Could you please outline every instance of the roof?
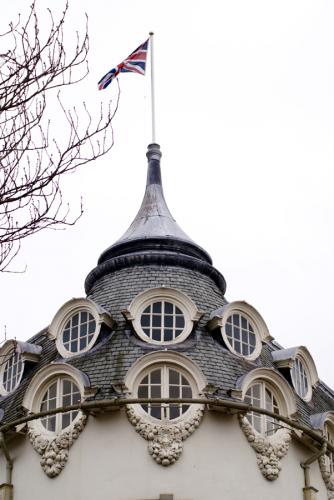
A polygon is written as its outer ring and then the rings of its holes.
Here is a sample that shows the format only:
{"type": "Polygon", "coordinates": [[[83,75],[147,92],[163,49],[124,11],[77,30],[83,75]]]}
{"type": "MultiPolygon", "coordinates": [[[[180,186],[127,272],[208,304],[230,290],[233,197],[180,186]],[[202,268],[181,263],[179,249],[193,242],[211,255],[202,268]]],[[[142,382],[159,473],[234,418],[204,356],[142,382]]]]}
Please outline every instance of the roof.
{"type": "MultiPolygon", "coordinates": [[[[126,310],[137,295],[147,289],[162,287],[175,288],[188,295],[203,315],[184,342],[168,346],[168,350],[181,352],[199,367],[216,395],[226,399],[233,398],[231,392],[236,386],[237,380],[256,367],[267,367],[278,371],[271,352],[276,352],[282,347],[274,341],[264,342],[260,356],[254,361],[249,361],[234,354],[227,349],[218,330],[210,332],[206,326],[214,311],[221,310],[227,303],[225,296],[225,279],[212,265],[211,259],[207,252],[190,239],[173,219],[164,198],[161,180],[160,159],[161,155],[159,145],[151,144],[148,150],[148,170],[145,194],[140,210],[129,228],[119,240],[102,253],[97,266],[89,274],[86,280],[87,297],[112,316],[116,323],[111,331],[104,325],[104,331],[90,351],[63,360],[57,350],[54,339],[49,338],[45,330],[31,338],[29,343],[42,347],[42,355],[37,363],[27,365],[21,384],[13,393],[0,400],[0,408],[5,409],[4,422],[12,421],[22,413],[22,403],[25,392],[32,378],[37,371],[51,362],[61,360],[81,370],[98,390],[92,398],[105,399],[119,396],[129,368],[143,355],[155,351],[166,351],[166,346],[153,345],[140,340],[132,326],[123,316],[122,311],[126,310]]],[[[311,427],[311,415],[334,410],[334,394],[326,385],[319,381],[314,387],[312,400],[307,403],[295,394],[299,422],[311,427]]]]}

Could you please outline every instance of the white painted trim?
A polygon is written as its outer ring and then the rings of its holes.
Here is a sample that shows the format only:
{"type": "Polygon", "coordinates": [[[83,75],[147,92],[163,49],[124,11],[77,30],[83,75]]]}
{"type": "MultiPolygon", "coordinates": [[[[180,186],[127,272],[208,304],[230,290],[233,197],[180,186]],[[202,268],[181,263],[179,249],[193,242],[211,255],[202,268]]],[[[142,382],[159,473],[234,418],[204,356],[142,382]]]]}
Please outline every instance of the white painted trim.
{"type": "Polygon", "coordinates": [[[192,331],[194,322],[198,321],[202,315],[193,301],[184,293],[176,289],[162,287],[158,288],[154,288],[143,291],[134,298],[129,307],[124,313],[127,319],[132,322],[134,329],[140,338],[145,342],[157,345],[167,345],[180,343],[186,339],[192,331]],[[141,326],[141,316],[146,307],[148,307],[151,303],[160,300],[168,300],[174,304],[184,313],[185,325],[183,332],[174,340],[161,342],[151,339],[146,335],[141,326]]]}
{"type": "MultiPolygon", "coordinates": [[[[87,376],[82,372],[73,366],[63,363],[51,363],[37,372],[32,379],[27,389],[23,399],[22,406],[31,412],[36,413],[40,411],[41,399],[43,396],[48,385],[53,381],[60,377],[67,377],[75,382],[79,389],[81,394],[81,401],[84,401],[87,393],[87,390],[90,386],[90,382],[87,376]]],[[[52,437],[56,434],[47,430],[38,419],[28,423],[29,427],[39,434],[45,436],[52,437]]],[[[80,411],[78,415],[68,427],[61,432],[66,431],[74,425],[81,415],[80,411]]]]}
{"type": "MultiPolygon", "coordinates": [[[[146,372],[155,365],[157,366],[168,365],[180,370],[186,377],[190,383],[193,393],[194,398],[199,396],[207,384],[207,380],[197,365],[187,357],[179,353],[168,351],[160,351],[145,355],[139,359],[131,366],[126,375],[125,380],[126,387],[129,390],[128,397],[137,397],[137,391],[139,383],[146,372]]],[[[193,404],[185,414],[174,420],[168,421],[168,425],[176,425],[182,421],[192,418],[198,409],[202,409],[203,405],[193,404]]],[[[141,418],[156,425],[161,421],[149,415],[138,405],[129,405],[141,418]]],[[[163,425],[166,425],[165,420],[163,425]]]]}
{"type": "Polygon", "coordinates": [[[290,348],[277,350],[272,352],[272,357],[277,368],[289,368],[292,382],[293,386],[295,390],[295,383],[293,379],[291,371],[293,364],[297,358],[301,361],[306,372],[307,377],[309,385],[308,393],[303,397],[296,392],[304,401],[309,402],[312,398],[312,388],[317,382],[318,384],[319,379],[315,363],[308,349],[304,346],[297,346],[290,348]]]}
{"type": "Polygon", "coordinates": [[[262,347],[262,342],[267,342],[273,339],[269,332],[268,328],[262,317],[256,309],[245,301],[234,301],[223,306],[213,317],[208,323],[207,325],[210,330],[220,327],[222,337],[226,346],[230,349],[229,350],[239,357],[254,361],[261,353],[262,347]],[[250,355],[246,356],[234,350],[226,334],[225,327],[227,319],[235,313],[241,314],[248,320],[252,326],[256,337],[256,345],[254,351],[250,355]]]}
{"type": "Polygon", "coordinates": [[[271,368],[259,368],[255,368],[237,380],[236,389],[232,391],[233,395],[241,400],[243,400],[248,389],[253,383],[264,381],[270,385],[277,399],[282,412],[284,416],[293,417],[297,413],[297,409],[293,390],[284,378],[284,377],[271,368]]]}
{"type": "Polygon", "coordinates": [[[18,342],[12,339],[5,342],[5,343],[0,350],[1,359],[0,370],[0,396],[6,396],[11,393],[15,391],[16,388],[20,385],[24,371],[25,367],[25,361],[23,357],[18,348],[18,342]],[[21,358],[22,366],[21,373],[18,381],[12,391],[8,392],[5,388],[3,384],[3,378],[6,365],[8,360],[15,354],[19,354],[21,358]],[[8,358],[5,357],[8,355],[8,358]]]}
{"type": "Polygon", "coordinates": [[[52,321],[48,329],[48,333],[51,338],[56,340],[56,348],[63,358],[69,358],[89,351],[94,345],[100,333],[102,323],[104,323],[111,328],[113,327],[114,323],[113,319],[109,315],[90,299],[84,298],[73,298],[65,303],[57,312],[52,321]],[[91,314],[95,320],[96,326],[95,332],[93,337],[89,344],[83,349],[73,353],[64,348],[62,337],[63,331],[67,323],[72,316],[81,311],[85,311],[91,314]]]}

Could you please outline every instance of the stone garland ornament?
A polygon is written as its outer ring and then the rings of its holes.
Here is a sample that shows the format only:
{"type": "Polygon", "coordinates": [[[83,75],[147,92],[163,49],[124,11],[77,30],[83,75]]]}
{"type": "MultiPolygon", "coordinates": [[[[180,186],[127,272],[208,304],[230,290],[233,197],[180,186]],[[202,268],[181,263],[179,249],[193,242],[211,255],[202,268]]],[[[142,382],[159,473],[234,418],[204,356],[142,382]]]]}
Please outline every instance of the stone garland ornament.
{"type": "Polygon", "coordinates": [[[328,497],[329,500],[333,500],[334,498],[334,473],[332,474],[331,474],[329,466],[328,459],[326,455],[322,455],[318,460],[321,474],[327,489],[328,497]]]}
{"type": "Polygon", "coordinates": [[[257,459],[257,463],[262,474],[267,480],[272,481],[278,478],[282,467],[280,461],[287,453],[291,439],[291,430],[284,428],[279,429],[271,436],[264,436],[257,432],[252,426],[245,415],[239,414],[239,420],[240,426],[249,443],[256,453],[257,459]]]}
{"type": "Polygon", "coordinates": [[[204,412],[202,408],[196,410],[196,412],[186,420],[178,424],[167,423],[155,424],[147,422],[144,418],[138,415],[132,406],[128,405],[126,409],[128,418],[130,422],[141,436],[148,441],[148,452],[157,463],[163,466],[168,466],[174,464],[179,458],[183,450],[183,441],[187,439],[199,426],[203,417],[204,412]]]}
{"type": "Polygon", "coordinates": [[[37,432],[33,426],[28,428],[28,436],[36,452],[42,456],[40,463],[43,470],[48,477],[53,478],[59,475],[64,468],[68,460],[69,450],[73,443],[78,438],[86,423],[87,417],[86,415],[81,415],[79,419],[72,425],[70,429],[55,436],[50,436],[37,432]]]}

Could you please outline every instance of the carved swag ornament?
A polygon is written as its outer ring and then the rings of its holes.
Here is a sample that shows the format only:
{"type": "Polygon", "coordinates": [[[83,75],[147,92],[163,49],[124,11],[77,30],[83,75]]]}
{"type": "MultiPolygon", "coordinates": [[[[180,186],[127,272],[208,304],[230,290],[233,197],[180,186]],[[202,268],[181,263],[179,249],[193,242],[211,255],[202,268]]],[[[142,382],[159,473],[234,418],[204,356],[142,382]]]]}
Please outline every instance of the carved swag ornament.
{"type": "Polygon", "coordinates": [[[148,452],[157,463],[164,466],[169,466],[176,462],[179,458],[183,450],[183,441],[187,439],[199,426],[203,417],[203,409],[199,409],[191,416],[186,420],[178,424],[166,423],[156,424],[148,423],[143,417],[139,416],[131,406],[127,406],[127,415],[130,422],[141,436],[148,441],[148,452]]]}
{"type": "Polygon", "coordinates": [[[318,460],[321,473],[323,479],[327,489],[328,497],[329,500],[333,500],[334,498],[334,473],[332,474],[331,475],[329,464],[326,455],[322,455],[318,460]]]}
{"type": "Polygon", "coordinates": [[[87,416],[83,414],[73,425],[69,430],[66,430],[55,436],[50,436],[40,433],[32,426],[28,428],[28,436],[34,448],[42,457],[40,461],[43,470],[48,477],[52,478],[58,476],[65,466],[69,455],[69,450],[73,443],[79,436],[86,424],[87,416]]]}
{"type": "Polygon", "coordinates": [[[256,453],[257,459],[257,463],[262,474],[267,480],[272,481],[278,478],[282,467],[280,461],[287,453],[291,439],[291,431],[288,429],[279,429],[271,436],[263,436],[255,430],[244,415],[238,415],[240,426],[249,443],[256,453]]]}

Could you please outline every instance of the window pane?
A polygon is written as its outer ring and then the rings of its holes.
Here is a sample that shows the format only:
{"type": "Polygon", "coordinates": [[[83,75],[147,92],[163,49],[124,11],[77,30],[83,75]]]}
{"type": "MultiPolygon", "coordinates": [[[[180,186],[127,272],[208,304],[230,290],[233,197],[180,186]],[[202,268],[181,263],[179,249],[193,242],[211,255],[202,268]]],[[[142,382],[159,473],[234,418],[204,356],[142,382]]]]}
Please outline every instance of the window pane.
{"type": "Polygon", "coordinates": [[[77,339],[78,335],[78,327],[73,327],[71,331],[71,338],[74,339],[72,340],[77,339]]]}
{"type": "Polygon", "coordinates": [[[169,409],[169,411],[170,419],[172,420],[179,417],[180,415],[180,407],[178,406],[173,406],[171,405],[169,409]]]}
{"type": "Polygon", "coordinates": [[[148,398],[148,387],[146,386],[139,386],[138,391],[138,397],[141,398],[148,398]]]}
{"type": "Polygon", "coordinates": [[[70,337],[70,333],[69,330],[65,330],[63,334],[63,343],[67,343],[68,342],[70,337]]]}
{"type": "Polygon", "coordinates": [[[81,338],[80,341],[80,350],[82,350],[86,348],[87,346],[87,337],[83,337],[85,338],[81,338]]]}
{"type": "Polygon", "coordinates": [[[154,315],[152,318],[152,326],[155,327],[161,327],[161,316],[154,315]]]}
{"type": "Polygon", "coordinates": [[[161,341],[161,329],[152,329],[152,339],[157,341],[161,341]]]}
{"type": "Polygon", "coordinates": [[[144,313],[141,317],[141,326],[144,327],[149,327],[150,325],[150,316],[145,314],[144,313]]]}
{"type": "Polygon", "coordinates": [[[169,397],[171,398],[175,398],[179,399],[180,397],[180,387],[176,386],[170,386],[169,389],[169,397]]]}
{"type": "Polygon", "coordinates": [[[78,348],[77,350],[78,342],[76,341],[72,341],[74,342],[71,342],[70,346],[71,352],[77,352],[78,348]]]}
{"type": "Polygon", "coordinates": [[[152,371],[150,375],[151,375],[151,383],[154,384],[160,384],[161,382],[161,370],[159,369],[157,370],[152,371]]]}
{"type": "Polygon", "coordinates": [[[72,385],[70,381],[68,380],[63,380],[63,394],[69,394],[71,393],[72,385]]]}
{"type": "Polygon", "coordinates": [[[191,398],[192,396],[192,391],[190,387],[183,387],[182,390],[182,397],[185,398],[191,398]]]}
{"type": "Polygon", "coordinates": [[[233,324],[235,325],[239,325],[239,315],[235,314],[233,316],[233,324]]]}
{"type": "Polygon", "coordinates": [[[173,326],[173,316],[166,316],[165,314],[164,321],[164,326],[170,328],[174,327],[173,326]]]}
{"type": "Polygon", "coordinates": [[[153,386],[155,385],[151,386],[151,397],[154,398],[161,398],[161,386],[153,386]]]}
{"type": "Polygon", "coordinates": [[[153,303],[153,313],[157,313],[161,314],[161,302],[157,302],[153,303]]]}
{"type": "Polygon", "coordinates": [[[81,323],[87,322],[87,312],[83,311],[81,313],[81,323]]]}
{"type": "MultiPolygon", "coordinates": [[[[79,314],[74,314],[76,315],[72,316],[72,327],[77,326],[79,321],[79,314]]],[[[70,325],[70,322],[67,324],[70,325]]]]}
{"type": "Polygon", "coordinates": [[[173,340],[173,330],[171,329],[164,329],[164,341],[169,341],[173,340]]]}
{"type": "Polygon", "coordinates": [[[171,384],[175,384],[179,385],[180,381],[180,375],[177,371],[170,369],[169,372],[169,383],[171,384]]]}
{"type": "Polygon", "coordinates": [[[152,406],[151,409],[151,415],[156,418],[159,419],[161,419],[161,407],[159,406],[155,406],[157,407],[152,406]]]}
{"type": "Polygon", "coordinates": [[[172,303],[166,302],[165,301],[164,307],[165,305],[164,310],[165,314],[173,314],[174,312],[174,307],[172,303]]]}
{"type": "Polygon", "coordinates": [[[62,429],[63,429],[69,425],[70,425],[71,421],[71,415],[68,413],[66,413],[62,415],[62,429]]]}
{"type": "Polygon", "coordinates": [[[185,325],[185,321],[183,315],[181,316],[176,316],[175,321],[175,325],[178,329],[179,328],[183,329],[185,325]]]}

